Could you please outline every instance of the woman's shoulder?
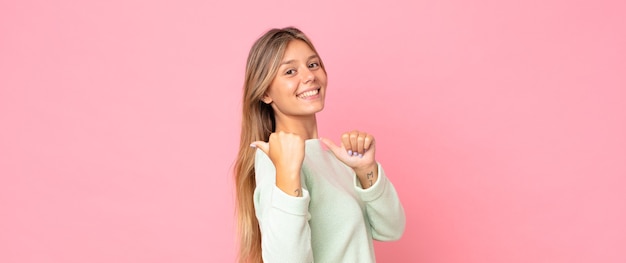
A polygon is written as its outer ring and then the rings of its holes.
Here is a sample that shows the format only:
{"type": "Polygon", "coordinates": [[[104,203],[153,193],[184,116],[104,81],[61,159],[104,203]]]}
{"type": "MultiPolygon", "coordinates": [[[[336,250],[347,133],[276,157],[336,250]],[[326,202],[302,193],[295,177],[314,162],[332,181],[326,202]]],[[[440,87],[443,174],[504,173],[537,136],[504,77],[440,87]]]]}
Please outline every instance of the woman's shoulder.
{"type": "Polygon", "coordinates": [[[323,148],[322,143],[320,139],[307,139],[309,140],[305,140],[305,155],[309,156],[310,155],[317,155],[324,154],[327,150],[323,148]]]}

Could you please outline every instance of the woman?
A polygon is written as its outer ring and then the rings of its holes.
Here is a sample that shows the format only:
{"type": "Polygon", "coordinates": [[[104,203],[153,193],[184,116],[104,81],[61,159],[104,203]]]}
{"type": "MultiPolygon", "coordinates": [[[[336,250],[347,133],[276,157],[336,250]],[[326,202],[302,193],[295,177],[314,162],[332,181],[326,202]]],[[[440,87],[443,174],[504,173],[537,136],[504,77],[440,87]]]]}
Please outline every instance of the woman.
{"type": "Polygon", "coordinates": [[[394,188],[375,159],[375,141],[373,135],[360,131],[347,132],[341,136],[341,146],[337,146],[331,140],[318,138],[316,113],[323,110],[327,79],[323,63],[311,42],[299,29],[291,28],[270,30],[255,42],[249,53],[246,69],[243,102],[243,111],[240,147],[235,169],[240,247],[239,262],[375,262],[372,239],[387,241],[399,239],[404,230],[405,216],[394,188]],[[322,149],[322,142],[329,150],[322,149]]]}

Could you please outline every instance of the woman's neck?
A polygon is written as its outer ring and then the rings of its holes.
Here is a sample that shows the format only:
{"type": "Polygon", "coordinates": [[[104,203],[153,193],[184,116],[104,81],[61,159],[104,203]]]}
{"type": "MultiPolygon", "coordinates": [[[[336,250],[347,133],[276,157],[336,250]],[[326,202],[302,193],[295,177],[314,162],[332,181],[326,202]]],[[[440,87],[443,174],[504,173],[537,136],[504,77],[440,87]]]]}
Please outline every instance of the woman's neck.
{"type": "Polygon", "coordinates": [[[289,133],[297,134],[305,140],[318,138],[317,125],[316,119],[315,115],[302,117],[300,116],[276,116],[276,132],[281,131],[289,133]]]}

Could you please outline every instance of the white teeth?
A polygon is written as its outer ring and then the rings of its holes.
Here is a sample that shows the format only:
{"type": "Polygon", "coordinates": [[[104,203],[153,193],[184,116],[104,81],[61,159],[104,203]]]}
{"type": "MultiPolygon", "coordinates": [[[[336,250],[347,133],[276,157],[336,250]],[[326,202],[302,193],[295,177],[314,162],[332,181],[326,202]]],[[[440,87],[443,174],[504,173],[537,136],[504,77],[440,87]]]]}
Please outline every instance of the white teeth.
{"type": "Polygon", "coordinates": [[[316,90],[312,90],[310,91],[304,92],[296,97],[300,98],[305,98],[316,95],[319,93],[319,89],[314,89],[316,90]]]}

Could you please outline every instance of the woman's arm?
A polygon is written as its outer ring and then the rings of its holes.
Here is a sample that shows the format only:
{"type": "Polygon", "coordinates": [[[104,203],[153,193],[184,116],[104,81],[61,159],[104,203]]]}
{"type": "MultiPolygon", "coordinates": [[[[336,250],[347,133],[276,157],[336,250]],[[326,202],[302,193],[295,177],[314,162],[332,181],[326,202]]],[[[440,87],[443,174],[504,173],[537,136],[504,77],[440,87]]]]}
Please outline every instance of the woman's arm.
{"type": "Polygon", "coordinates": [[[377,164],[378,179],[374,185],[367,189],[360,188],[355,179],[355,186],[357,192],[365,203],[367,209],[365,209],[372,231],[373,238],[382,241],[389,241],[398,240],[402,235],[404,231],[406,222],[405,215],[403,208],[396,191],[393,185],[386,176],[381,166],[377,164]]]}
{"type": "Polygon", "coordinates": [[[404,231],[405,225],[405,214],[394,187],[385,175],[381,166],[375,161],[375,141],[373,135],[356,130],[351,132],[347,132],[342,135],[342,140],[341,147],[335,145],[332,141],[325,139],[321,139],[329,148],[338,159],[354,170],[357,180],[355,180],[355,187],[361,198],[366,204],[366,211],[370,224],[372,228],[373,238],[382,241],[399,239],[404,231]]]}
{"type": "Polygon", "coordinates": [[[255,209],[261,232],[262,255],[265,262],[313,262],[313,255],[311,245],[311,232],[308,222],[310,216],[308,209],[310,198],[308,191],[302,188],[300,173],[302,162],[304,158],[304,142],[300,139],[284,133],[280,135],[271,134],[269,143],[254,142],[254,145],[258,148],[255,159],[255,172],[256,186],[254,196],[255,209]]]}

